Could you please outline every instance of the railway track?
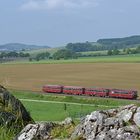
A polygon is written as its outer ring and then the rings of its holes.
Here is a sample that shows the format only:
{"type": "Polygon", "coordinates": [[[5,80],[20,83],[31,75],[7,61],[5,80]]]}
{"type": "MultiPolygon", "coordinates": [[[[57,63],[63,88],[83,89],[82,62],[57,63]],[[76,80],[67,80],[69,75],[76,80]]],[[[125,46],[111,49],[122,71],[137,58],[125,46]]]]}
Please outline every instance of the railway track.
{"type": "Polygon", "coordinates": [[[11,91],[18,91],[23,92],[21,91],[25,92],[29,92],[33,94],[37,94],[48,95],[52,95],[50,96],[54,95],[61,96],[72,97],[81,98],[85,98],[89,99],[90,98],[94,98],[99,99],[97,98],[103,99],[107,99],[112,100],[110,99],[117,100],[122,100],[131,101],[132,102],[133,101],[139,103],[140,103],[140,99],[130,99],[132,100],[129,99],[115,98],[104,97],[94,96],[78,95],[63,94],[57,93],[46,93],[42,91],[38,91],[28,90],[23,90],[9,89],[11,91]]]}

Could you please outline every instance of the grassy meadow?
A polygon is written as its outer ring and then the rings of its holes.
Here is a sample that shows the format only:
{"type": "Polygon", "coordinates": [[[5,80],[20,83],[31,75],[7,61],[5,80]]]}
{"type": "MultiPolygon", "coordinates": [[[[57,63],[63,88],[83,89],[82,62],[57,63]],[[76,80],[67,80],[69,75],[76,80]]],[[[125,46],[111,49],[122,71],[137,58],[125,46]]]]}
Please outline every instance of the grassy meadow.
{"type": "Polygon", "coordinates": [[[97,110],[103,110],[107,109],[116,108],[123,105],[132,104],[136,103],[134,104],[140,105],[139,103],[132,100],[128,101],[129,100],[121,100],[105,98],[94,98],[88,97],[90,98],[85,98],[77,96],[66,96],[62,95],[62,96],[57,95],[43,94],[35,93],[24,91],[19,91],[11,90],[11,92],[16,98],[20,99],[35,121],[61,121],[65,119],[67,117],[71,117],[74,119],[82,117],[91,112],[97,110]]]}

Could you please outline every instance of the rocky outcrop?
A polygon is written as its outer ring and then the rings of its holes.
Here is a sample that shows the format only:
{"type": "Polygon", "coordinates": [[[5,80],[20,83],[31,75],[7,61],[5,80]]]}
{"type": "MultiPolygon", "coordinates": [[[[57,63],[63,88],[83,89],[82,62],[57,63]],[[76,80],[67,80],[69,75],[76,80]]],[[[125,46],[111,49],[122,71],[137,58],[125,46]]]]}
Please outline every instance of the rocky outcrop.
{"type": "Polygon", "coordinates": [[[77,138],[81,139],[94,140],[135,140],[140,138],[140,128],[139,130],[140,124],[140,108],[134,105],[129,105],[116,109],[112,109],[105,111],[97,111],[93,112],[89,115],[86,116],[76,128],[71,137],[71,139],[75,139],[77,138]]]}
{"type": "Polygon", "coordinates": [[[54,123],[41,123],[37,124],[28,124],[20,133],[14,140],[49,140],[53,138],[51,137],[50,132],[52,129],[56,124],[54,123]]]}
{"type": "Polygon", "coordinates": [[[56,137],[65,129],[68,129],[70,135],[69,134],[67,138],[64,139],[71,140],[121,140],[135,140],[140,139],[140,128],[139,130],[140,123],[140,119],[139,115],[140,111],[140,108],[135,105],[128,105],[123,107],[115,109],[106,110],[100,111],[95,111],[83,118],[78,126],[73,125],[74,121],[70,118],[67,118],[63,121],[59,123],[45,123],[31,124],[27,125],[15,139],[16,140],[47,140],[56,139],[58,140],[62,138],[58,137],[60,138],[56,137]],[[73,129],[71,132],[71,127],[73,129]],[[52,134],[55,133],[54,135],[52,134]]]}
{"type": "Polygon", "coordinates": [[[56,129],[57,128],[61,130],[59,131],[63,130],[60,128],[62,128],[66,129],[63,127],[67,126],[71,126],[73,124],[73,120],[70,118],[66,118],[64,121],[56,123],[48,122],[50,123],[41,123],[33,124],[29,124],[18,134],[14,140],[49,140],[54,139],[54,137],[56,137],[51,135],[51,131],[56,129]]]}
{"type": "Polygon", "coordinates": [[[16,127],[20,127],[25,126],[30,123],[34,123],[34,122],[30,115],[25,108],[22,103],[11,94],[2,86],[0,84],[0,125],[10,125],[8,126],[14,125],[16,127]]]}

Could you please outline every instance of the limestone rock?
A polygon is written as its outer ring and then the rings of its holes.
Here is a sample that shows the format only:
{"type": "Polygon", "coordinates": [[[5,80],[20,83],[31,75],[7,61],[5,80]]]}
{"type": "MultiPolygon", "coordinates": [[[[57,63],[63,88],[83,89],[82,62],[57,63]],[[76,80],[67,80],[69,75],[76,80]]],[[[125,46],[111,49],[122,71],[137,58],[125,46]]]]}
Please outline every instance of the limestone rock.
{"type": "Polygon", "coordinates": [[[39,124],[28,124],[20,133],[14,140],[51,140],[51,136],[49,132],[51,131],[51,129],[56,125],[52,123],[41,123],[39,124]]]}
{"type": "Polygon", "coordinates": [[[72,118],[69,117],[67,118],[63,121],[58,124],[62,125],[69,125],[74,123],[72,119],[72,118]]]}
{"type": "Polygon", "coordinates": [[[126,105],[128,106],[121,107],[117,109],[112,109],[105,111],[97,111],[93,112],[89,115],[87,115],[75,129],[75,130],[72,135],[71,138],[74,139],[80,136],[81,137],[84,139],[91,140],[136,140],[140,138],[140,128],[139,130],[140,124],[140,108],[139,108],[135,105],[126,105]]]}
{"type": "Polygon", "coordinates": [[[134,119],[133,119],[135,123],[139,128],[140,126],[140,112],[138,112],[134,114],[134,119]]]}
{"type": "Polygon", "coordinates": [[[6,124],[10,124],[14,123],[16,127],[18,126],[21,127],[23,126],[21,125],[25,126],[29,123],[34,123],[34,122],[30,115],[25,108],[22,103],[11,94],[2,86],[0,84],[0,124],[4,125],[6,124]],[[16,119],[16,123],[15,121],[16,119]]]}
{"type": "Polygon", "coordinates": [[[123,110],[117,114],[117,116],[121,121],[121,119],[125,122],[127,122],[131,119],[133,114],[131,110],[126,109],[124,110],[123,110]]]}

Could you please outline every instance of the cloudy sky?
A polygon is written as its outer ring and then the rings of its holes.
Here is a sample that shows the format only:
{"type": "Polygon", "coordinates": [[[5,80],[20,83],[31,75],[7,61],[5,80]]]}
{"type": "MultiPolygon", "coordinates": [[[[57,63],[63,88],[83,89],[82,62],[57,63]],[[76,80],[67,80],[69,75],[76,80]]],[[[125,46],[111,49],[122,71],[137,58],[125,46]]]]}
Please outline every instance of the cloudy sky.
{"type": "Polygon", "coordinates": [[[64,45],[70,42],[76,42],[95,41],[100,38],[121,37],[129,36],[134,35],[140,35],[140,16],[139,18],[140,10],[140,0],[0,0],[0,44],[15,42],[22,43],[41,45],[59,46],[64,45]]]}

